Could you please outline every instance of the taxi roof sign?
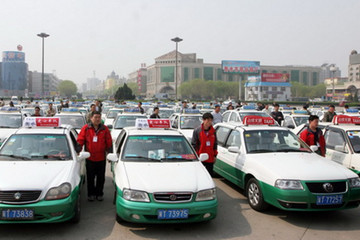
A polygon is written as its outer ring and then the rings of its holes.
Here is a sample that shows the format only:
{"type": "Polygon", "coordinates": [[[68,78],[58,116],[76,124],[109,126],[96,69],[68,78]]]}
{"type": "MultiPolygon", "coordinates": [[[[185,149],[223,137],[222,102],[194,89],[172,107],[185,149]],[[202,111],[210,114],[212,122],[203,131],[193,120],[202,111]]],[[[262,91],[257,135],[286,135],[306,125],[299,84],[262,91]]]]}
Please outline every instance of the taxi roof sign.
{"type": "Polygon", "coordinates": [[[305,110],[294,110],[293,113],[295,115],[308,115],[308,112],[305,110]]]}
{"type": "Polygon", "coordinates": [[[63,112],[74,112],[72,113],[76,112],[77,113],[81,111],[77,108],[64,108],[60,111],[63,112]]]}
{"type": "Polygon", "coordinates": [[[351,108],[353,109],[346,109],[346,113],[359,113],[359,110],[357,109],[351,108]]]}
{"type": "Polygon", "coordinates": [[[360,123],[360,117],[344,115],[335,115],[332,122],[334,124],[355,124],[359,125],[360,123]]]}
{"type": "Polygon", "coordinates": [[[249,116],[245,116],[243,120],[244,125],[274,125],[275,123],[274,119],[271,117],[265,117],[253,115],[247,115],[249,116]]]}
{"type": "Polygon", "coordinates": [[[14,111],[18,111],[20,110],[16,107],[2,107],[1,109],[0,107],[0,111],[9,111],[7,112],[14,111]]]}
{"type": "Polygon", "coordinates": [[[138,108],[127,108],[123,110],[125,114],[126,113],[139,113],[140,111],[140,109],[138,108]]]}
{"type": "Polygon", "coordinates": [[[255,105],[246,105],[241,108],[241,109],[246,110],[255,110],[255,108],[256,110],[255,105]]]}
{"type": "Polygon", "coordinates": [[[168,119],[151,119],[141,118],[137,118],[135,124],[136,127],[139,128],[170,128],[170,120],[168,119]]]}
{"type": "Polygon", "coordinates": [[[60,118],[56,117],[26,117],[23,122],[23,127],[60,127],[60,118]]]}

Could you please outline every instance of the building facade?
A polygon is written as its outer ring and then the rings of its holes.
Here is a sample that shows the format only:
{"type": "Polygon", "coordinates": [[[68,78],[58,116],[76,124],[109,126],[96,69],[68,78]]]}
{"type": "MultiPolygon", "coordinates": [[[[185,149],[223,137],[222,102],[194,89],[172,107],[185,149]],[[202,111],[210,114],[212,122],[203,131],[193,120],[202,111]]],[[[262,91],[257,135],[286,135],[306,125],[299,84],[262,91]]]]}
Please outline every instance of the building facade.
{"type": "Polygon", "coordinates": [[[138,87],[138,90],[140,94],[145,96],[147,91],[147,69],[145,65],[143,64],[142,63],[142,67],[135,71],[131,72],[128,76],[127,83],[136,83],[138,87]]]}
{"type": "MultiPolygon", "coordinates": [[[[29,74],[28,91],[29,96],[36,97],[41,97],[42,95],[42,73],[40,72],[34,71],[30,71],[29,74]]],[[[51,73],[44,73],[44,95],[47,96],[54,96],[58,95],[58,86],[61,81],[62,80],[59,80],[57,76],[51,73]]]]}
{"type": "Polygon", "coordinates": [[[2,53],[1,76],[1,83],[0,96],[10,96],[14,95],[19,96],[24,96],[27,87],[28,81],[28,66],[25,60],[25,53],[20,51],[6,51],[2,53]]]}
{"type": "MultiPolygon", "coordinates": [[[[239,78],[243,80],[255,75],[251,74],[247,75],[229,74],[223,72],[221,63],[204,63],[204,60],[197,57],[195,53],[185,54],[178,52],[177,72],[175,71],[176,51],[172,51],[155,59],[155,63],[147,67],[147,87],[146,96],[151,97],[159,93],[168,93],[171,97],[175,97],[175,82],[176,78],[175,74],[177,74],[177,84],[178,90],[181,83],[193,80],[194,79],[200,79],[218,81],[239,81],[239,78]]],[[[276,73],[289,74],[290,76],[289,82],[293,81],[301,83],[308,86],[313,86],[323,82],[320,78],[321,68],[320,66],[294,66],[290,65],[286,66],[279,66],[261,65],[260,67],[261,73],[276,73]]]]}
{"type": "Polygon", "coordinates": [[[352,82],[359,82],[360,80],[360,54],[355,50],[353,50],[350,55],[349,58],[348,75],[349,81],[352,82]]]}

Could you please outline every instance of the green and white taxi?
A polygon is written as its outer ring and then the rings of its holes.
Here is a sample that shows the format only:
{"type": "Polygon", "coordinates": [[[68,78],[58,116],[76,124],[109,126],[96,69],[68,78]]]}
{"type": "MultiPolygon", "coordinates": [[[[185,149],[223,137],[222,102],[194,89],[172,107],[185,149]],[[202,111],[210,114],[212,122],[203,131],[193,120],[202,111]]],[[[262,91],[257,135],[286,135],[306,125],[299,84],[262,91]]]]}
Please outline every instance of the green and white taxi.
{"type": "Polygon", "coordinates": [[[111,134],[113,142],[115,142],[122,129],[126,127],[135,127],[135,125],[136,119],[140,118],[147,119],[147,117],[145,114],[141,114],[139,109],[137,108],[133,109],[127,108],[126,110],[125,108],[123,113],[118,113],[113,123],[113,127],[111,130],[111,134]]]}
{"type": "Polygon", "coordinates": [[[172,128],[178,129],[182,134],[184,134],[187,139],[191,142],[192,137],[194,129],[200,126],[202,122],[202,115],[198,109],[185,109],[180,113],[175,113],[170,116],[170,120],[172,128]]]}
{"type": "Polygon", "coordinates": [[[202,154],[198,157],[187,139],[177,130],[170,128],[170,121],[166,119],[138,119],[135,127],[123,129],[116,141],[115,146],[116,153],[108,154],[107,159],[112,162],[112,169],[115,188],[114,201],[116,205],[116,214],[118,222],[124,221],[148,223],[175,223],[208,221],[215,218],[217,214],[217,202],[215,185],[211,177],[201,162],[208,159],[208,154],[202,154]]]}
{"type": "Polygon", "coordinates": [[[60,119],[55,117],[49,118],[25,118],[23,126],[8,138],[4,144],[0,147],[0,223],[38,223],[61,222],[69,220],[77,223],[80,219],[80,193],[84,175],[84,159],[91,155],[87,152],[82,152],[78,155],[76,151],[77,144],[76,142],[77,134],[74,128],[70,126],[60,125],[60,119]]]}
{"type": "Polygon", "coordinates": [[[303,211],[319,211],[345,209],[359,206],[360,196],[360,178],[353,172],[338,164],[320,156],[313,152],[317,150],[316,146],[308,146],[288,129],[275,126],[269,126],[274,119],[255,116],[246,116],[243,124],[235,123],[222,123],[215,126],[217,134],[218,146],[218,156],[213,170],[220,175],[244,189],[250,206],[254,209],[260,211],[265,210],[269,204],[284,210],[303,211]]]}

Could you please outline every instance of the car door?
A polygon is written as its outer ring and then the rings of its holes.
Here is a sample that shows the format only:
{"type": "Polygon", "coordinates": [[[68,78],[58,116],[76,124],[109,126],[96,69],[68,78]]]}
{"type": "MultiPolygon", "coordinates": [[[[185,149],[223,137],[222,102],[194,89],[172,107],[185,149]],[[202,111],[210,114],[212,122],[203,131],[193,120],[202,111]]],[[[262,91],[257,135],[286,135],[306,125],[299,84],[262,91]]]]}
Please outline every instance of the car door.
{"type": "Polygon", "coordinates": [[[351,158],[350,150],[342,130],[333,128],[328,128],[330,129],[327,129],[324,136],[325,136],[326,148],[326,157],[336,162],[349,168],[350,168],[351,158]]]}
{"type": "Polygon", "coordinates": [[[228,122],[229,121],[229,117],[231,113],[232,112],[225,112],[223,115],[223,122],[228,122]]]}

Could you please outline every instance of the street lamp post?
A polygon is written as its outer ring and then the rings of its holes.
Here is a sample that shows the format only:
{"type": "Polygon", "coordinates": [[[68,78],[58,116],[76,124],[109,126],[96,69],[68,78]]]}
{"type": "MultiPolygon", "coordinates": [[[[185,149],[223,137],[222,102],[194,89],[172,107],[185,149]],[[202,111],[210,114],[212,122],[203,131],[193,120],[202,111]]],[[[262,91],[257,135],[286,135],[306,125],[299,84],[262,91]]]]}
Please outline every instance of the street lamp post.
{"type": "Polygon", "coordinates": [[[330,67],[330,71],[332,74],[332,100],[334,100],[335,94],[335,73],[337,69],[334,64],[330,67]]]}
{"type": "Polygon", "coordinates": [[[177,92],[178,76],[178,65],[177,67],[178,63],[178,43],[182,41],[184,39],[178,38],[180,37],[176,37],[170,40],[173,41],[176,43],[176,54],[175,71],[175,100],[179,99],[178,98],[177,92]]]}
{"type": "Polygon", "coordinates": [[[49,34],[43,33],[39,33],[41,34],[37,34],[37,36],[42,38],[42,86],[41,84],[42,88],[41,89],[42,93],[42,97],[44,97],[44,39],[50,36],[49,34]]]}

